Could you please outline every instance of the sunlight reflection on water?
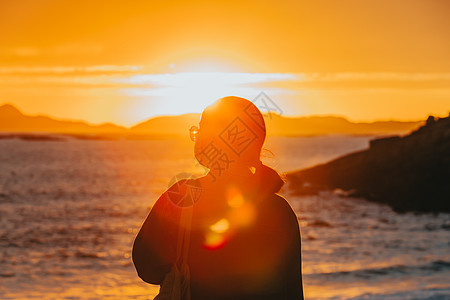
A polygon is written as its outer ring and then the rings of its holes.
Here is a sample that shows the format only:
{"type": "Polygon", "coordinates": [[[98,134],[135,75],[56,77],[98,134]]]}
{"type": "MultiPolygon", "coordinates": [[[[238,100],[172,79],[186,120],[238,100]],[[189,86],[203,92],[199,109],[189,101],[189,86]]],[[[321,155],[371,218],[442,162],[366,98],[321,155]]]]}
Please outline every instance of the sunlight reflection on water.
{"type": "MultiPolygon", "coordinates": [[[[173,176],[183,172],[203,173],[192,157],[192,144],[182,140],[125,141],[104,141],[28,142],[16,140],[1,140],[0,148],[0,299],[44,298],[49,299],[152,299],[159,288],[143,283],[136,275],[130,256],[132,242],[151,205],[165,189],[173,176]]],[[[448,214],[431,215],[397,214],[387,207],[358,199],[345,199],[329,193],[302,198],[291,196],[286,189],[284,193],[298,215],[302,226],[304,287],[307,298],[342,298],[357,297],[370,299],[389,295],[393,298],[404,299],[449,296],[450,285],[444,280],[450,276],[449,238],[450,218],[448,214]]],[[[367,147],[369,137],[271,138],[266,147],[277,155],[273,158],[265,158],[266,162],[282,171],[297,169],[328,160],[344,153],[367,147]]]]}

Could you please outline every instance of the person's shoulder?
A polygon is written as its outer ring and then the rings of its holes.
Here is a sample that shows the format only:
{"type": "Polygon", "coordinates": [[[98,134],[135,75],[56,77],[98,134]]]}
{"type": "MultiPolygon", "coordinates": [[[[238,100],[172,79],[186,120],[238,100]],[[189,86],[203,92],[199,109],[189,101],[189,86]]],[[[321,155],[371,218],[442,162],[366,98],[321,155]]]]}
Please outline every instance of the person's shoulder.
{"type": "Polygon", "coordinates": [[[288,209],[292,210],[292,208],[286,198],[281,195],[277,193],[275,193],[271,195],[271,202],[275,205],[277,205],[281,207],[281,208],[288,209]]]}
{"type": "Polygon", "coordinates": [[[284,215],[288,218],[291,219],[295,219],[296,223],[297,221],[297,216],[294,210],[291,205],[286,198],[279,194],[275,193],[276,194],[273,194],[270,201],[272,206],[272,209],[276,210],[280,213],[284,215]]]}
{"type": "Polygon", "coordinates": [[[199,179],[193,178],[189,178],[185,179],[182,179],[176,182],[171,186],[167,190],[164,194],[168,200],[177,206],[184,207],[192,205],[199,200],[201,193],[202,189],[201,184],[199,179]]]}

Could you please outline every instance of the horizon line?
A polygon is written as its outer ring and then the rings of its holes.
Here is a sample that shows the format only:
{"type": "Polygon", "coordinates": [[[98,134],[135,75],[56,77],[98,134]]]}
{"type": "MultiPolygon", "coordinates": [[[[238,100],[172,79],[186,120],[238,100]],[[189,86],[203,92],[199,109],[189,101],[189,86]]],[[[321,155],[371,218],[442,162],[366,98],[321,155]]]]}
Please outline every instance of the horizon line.
{"type": "MultiPolygon", "coordinates": [[[[189,115],[202,115],[198,112],[188,112],[180,114],[167,114],[150,116],[144,120],[138,121],[132,125],[126,125],[111,121],[104,122],[98,123],[94,122],[84,119],[77,119],[63,118],[44,113],[30,114],[23,112],[20,108],[15,105],[8,102],[3,102],[5,103],[0,104],[0,108],[6,106],[10,106],[19,111],[22,115],[30,117],[46,117],[57,121],[74,122],[80,122],[85,123],[90,126],[113,125],[127,129],[130,129],[138,125],[156,118],[167,117],[179,117],[189,115]]],[[[363,120],[353,120],[344,115],[332,114],[323,114],[301,115],[295,115],[279,114],[275,112],[270,112],[270,114],[273,114],[283,118],[295,119],[308,118],[341,118],[351,123],[362,124],[368,124],[380,122],[400,122],[405,123],[422,122],[426,120],[426,118],[420,119],[391,119],[393,118],[385,119],[363,120]]],[[[428,116],[432,116],[436,118],[444,118],[450,115],[450,109],[447,116],[428,114],[428,116]]],[[[267,115],[269,113],[263,113],[262,111],[263,115],[267,115]]]]}

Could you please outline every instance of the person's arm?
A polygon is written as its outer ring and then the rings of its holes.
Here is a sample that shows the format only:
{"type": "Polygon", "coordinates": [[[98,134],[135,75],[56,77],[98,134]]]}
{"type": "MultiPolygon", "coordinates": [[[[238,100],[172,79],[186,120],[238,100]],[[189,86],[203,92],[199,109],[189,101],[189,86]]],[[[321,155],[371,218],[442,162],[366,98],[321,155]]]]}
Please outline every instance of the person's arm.
{"type": "Polygon", "coordinates": [[[286,257],[285,272],[286,292],[287,296],[286,299],[293,300],[304,299],[302,278],[301,259],[301,238],[300,229],[296,214],[286,200],[285,201],[287,214],[286,218],[288,229],[288,238],[289,244],[286,257]]]}
{"type": "Polygon", "coordinates": [[[291,263],[288,269],[287,275],[288,285],[288,299],[304,299],[303,290],[302,276],[301,265],[301,242],[300,231],[297,222],[297,231],[293,233],[292,240],[292,244],[290,248],[289,255],[290,258],[288,259],[291,263]]]}
{"type": "Polygon", "coordinates": [[[151,210],[134,241],[132,253],[132,259],[139,277],[144,281],[153,284],[161,284],[165,276],[171,269],[175,256],[174,244],[177,232],[176,221],[179,215],[176,208],[167,196],[167,192],[160,197],[151,210]]]}

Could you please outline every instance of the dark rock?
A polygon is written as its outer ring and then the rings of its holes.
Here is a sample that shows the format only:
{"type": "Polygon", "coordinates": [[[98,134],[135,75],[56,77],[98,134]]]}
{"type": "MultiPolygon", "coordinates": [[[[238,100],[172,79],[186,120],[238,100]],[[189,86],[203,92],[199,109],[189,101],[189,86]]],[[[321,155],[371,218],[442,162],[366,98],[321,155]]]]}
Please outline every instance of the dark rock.
{"type": "Polygon", "coordinates": [[[287,174],[288,185],[295,192],[299,194],[314,194],[321,190],[330,190],[341,189],[345,191],[353,190],[351,196],[361,196],[372,201],[389,204],[393,209],[399,212],[411,211],[426,212],[450,212],[450,117],[438,119],[429,116],[426,125],[408,135],[402,137],[396,136],[373,140],[368,150],[352,153],[327,163],[303,170],[287,174]]]}

